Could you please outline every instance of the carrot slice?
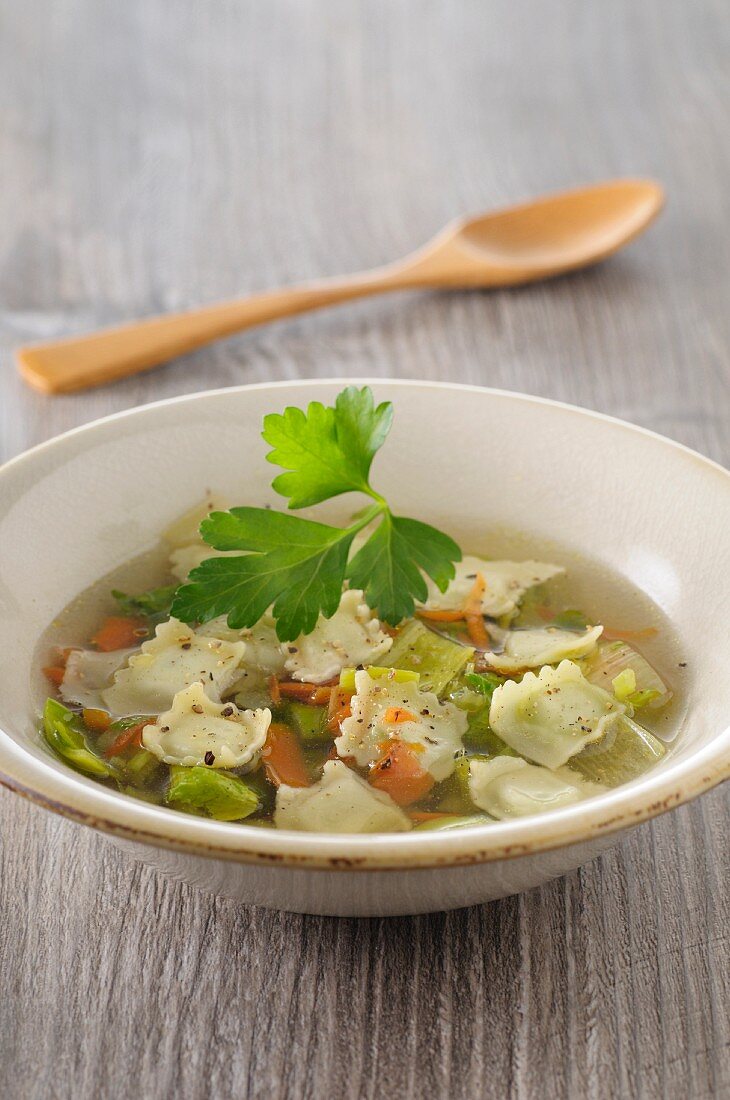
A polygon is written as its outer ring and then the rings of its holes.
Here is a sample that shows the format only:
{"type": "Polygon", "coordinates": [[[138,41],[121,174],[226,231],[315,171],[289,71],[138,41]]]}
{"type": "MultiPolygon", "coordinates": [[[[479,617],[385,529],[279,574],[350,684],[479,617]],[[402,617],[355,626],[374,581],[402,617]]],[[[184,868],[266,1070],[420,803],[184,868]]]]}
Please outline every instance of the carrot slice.
{"type": "Polygon", "coordinates": [[[92,708],[84,708],[82,712],[83,721],[88,729],[103,733],[112,723],[112,718],[109,713],[100,709],[92,708]]]}
{"type": "Polygon", "coordinates": [[[464,610],[438,610],[418,609],[416,614],[419,618],[435,622],[458,622],[464,619],[464,610]]]}
{"type": "Polygon", "coordinates": [[[386,752],[372,767],[368,778],[373,787],[388,794],[398,805],[407,806],[421,799],[430,791],[434,784],[434,777],[421,766],[415,753],[401,741],[394,740],[390,745],[386,752]]]}
{"type": "Polygon", "coordinates": [[[276,675],[272,674],[268,679],[269,692],[273,703],[278,705],[281,701],[281,693],[276,675]]]}
{"type": "Polygon", "coordinates": [[[470,639],[476,647],[484,649],[489,648],[489,636],[486,630],[482,612],[482,599],[487,587],[485,578],[481,572],[477,572],[474,584],[470,592],[464,607],[464,617],[470,639]]]}
{"type": "Polygon", "coordinates": [[[417,823],[446,818],[455,816],[452,813],[441,812],[415,811],[411,811],[407,814],[411,820],[417,823]]]}
{"type": "Polygon", "coordinates": [[[65,675],[65,668],[61,666],[51,666],[43,668],[43,673],[49,681],[57,687],[61,685],[65,675]]]}
{"type": "Polygon", "coordinates": [[[271,723],[268,730],[266,741],[262,754],[267,776],[277,787],[283,784],[294,787],[307,787],[311,784],[301,747],[293,731],[287,726],[281,723],[271,723]]]}
{"type": "Polygon", "coordinates": [[[278,682],[278,689],[281,696],[297,699],[299,701],[313,705],[321,706],[329,704],[332,689],[331,686],[327,686],[304,682],[278,682]]]}
{"type": "Polygon", "coordinates": [[[137,646],[143,638],[147,637],[148,633],[143,620],[136,618],[109,616],[102,624],[91,640],[100,651],[107,652],[137,646]]]}
{"type": "Polygon", "coordinates": [[[105,750],[104,755],[108,758],[118,755],[126,749],[132,747],[141,747],[142,743],[142,732],[145,726],[154,723],[154,718],[147,718],[134,725],[122,730],[116,739],[105,750]]]}
{"type": "Polygon", "coordinates": [[[331,690],[330,700],[328,710],[327,728],[332,732],[339,733],[341,724],[346,718],[351,717],[351,703],[353,692],[338,687],[331,690]]]}

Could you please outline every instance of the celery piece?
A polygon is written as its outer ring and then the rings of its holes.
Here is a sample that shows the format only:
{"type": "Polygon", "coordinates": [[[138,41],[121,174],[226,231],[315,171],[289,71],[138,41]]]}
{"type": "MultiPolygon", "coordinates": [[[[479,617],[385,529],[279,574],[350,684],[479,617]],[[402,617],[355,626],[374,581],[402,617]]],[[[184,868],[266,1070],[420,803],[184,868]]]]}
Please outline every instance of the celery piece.
{"type": "MultiPolygon", "coordinates": [[[[402,683],[410,681],[419,681],[419,673],[411,670],[391,667],[367,666],[365,670],[373,680],[387,676],[391,677],[395,682],[402,683]]],[[[339,682],[339,687],[347,691],[355,691],[355,668],[348,668],[341,671],[339,682]]]]}
{"type": "Polygon", "coordinates": [[[255,791],[240,778],[229,773],[220,772],[201,766],[185,767],[173,764],[170,769],[170,782],[166,798],[167,803],[190,813],[205,814],[222,821],[236,821],[247,817],[259,808],[259,798],[255,791]]]}
{"type": "Polygon", "coordinates": [[[169,618],[170,610],[177,585],[170,585],[149,590],[137,595],[129,595],[113,588],[111,594],[118,603],[120,611],[127,615],[139,615],[157,623],[169,618]]]}
{"type": "Polygon", "coordinates": [[[580,753],[570,759],[568,766],[590,780],[610,786],[615,786],[628,781],[642,774],[659,761],[666,754],[666,748],[654,735],[626,716],[613,723],[608,733],[599,741],[588,746],[580,753]]]}
{"type": "Polygon", "coordinates": [[[495,755],[518,756],[517,752],[509,747],[491,728],[489,721],[489,704],[485,703],[481,710],[470,714],[468,721],[468,727],[463,739],[466,746],[469,750],[495,755]]]}
{"type": "Polygon", "coordinates": [[[119,772],[115,767],[95,754],[88,746],[85,739],[81,719],[78,715],[53,698],[48,698],[45,704],[43,718],[43,730],[46,741],[56,754],[84,774],[100,778],[119,778],[119,772]]]}
{"type": "Polygon", "coordinates": [[[387,655],[390,667],[418,672],[420,676],[420,688],[440,695],[450,682],[474,656],[474,649],[451,641],[437,634],[414,619],[406,625],[397,636],[391,649],[387,655]]]}
{"type": "Polygon", "coordinates": [[[484,814],[455,815],[423,821],[415,825],[413,831],[440,831],[475,826],[492,823],[494,819],[484,814]]]}
{"type": "Polygon", "coordinates": [[[316,742],[332,740],[332,734],[327,728],[327,708],[310,705],[296,701],[291,701],[289,705],[289,712],[297,733],[305,744],[316,742]]]}
{"type": "Polygon", "coordinates": [[[635,708],[640,708],[651,704],[661,697],[661,693],[656,689],[645,689],[647,690],[633,692],[627,697],[626,701],[635,708]]]}

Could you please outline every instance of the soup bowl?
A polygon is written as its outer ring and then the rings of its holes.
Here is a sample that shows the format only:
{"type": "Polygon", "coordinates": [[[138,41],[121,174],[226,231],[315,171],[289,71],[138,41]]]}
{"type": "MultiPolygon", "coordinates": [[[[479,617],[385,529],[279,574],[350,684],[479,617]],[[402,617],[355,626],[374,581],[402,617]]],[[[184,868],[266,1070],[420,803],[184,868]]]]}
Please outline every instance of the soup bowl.
{"type": "Polygon", "coordinates": [[[534,887],[595,857],[631,828],[706,791],[730,774],[730,668],[729,593],[730,473],[679,444],[615,419],[547,400],[470,386],[369,379],[377,400],[393,400],[396,420],[388,443],[376,460],[377,483],[396,511],[432,522],[468,542],[485,530],[522,533],[525,558],[556,544],[591,563],[587,577],[607,572],[653,599],[672,633],[681,705],[673,748],[652,772],[599,796],[549,814],[450,831],[344,836],[267,829],[194,817],[120,794],[76,773],[51,756],[37,731],[43,688],[38,668],[38,640],[58,612],[91,583],[155,544],[166,525],[213,489],[238,503],[282,505],[272,490],[260,428],[264,414],[317,399],[329,404],[345,383],[338,379],[256,385],[192,395],[126,411],[67,433],[13,460],[0,470],[0,620],[4,642],[0,656],[0,782],[52,812],[99,830],[133,856],[169,875],[244,902],[302,912],[361,916],[416,913],[470,905],[534,887]]]}

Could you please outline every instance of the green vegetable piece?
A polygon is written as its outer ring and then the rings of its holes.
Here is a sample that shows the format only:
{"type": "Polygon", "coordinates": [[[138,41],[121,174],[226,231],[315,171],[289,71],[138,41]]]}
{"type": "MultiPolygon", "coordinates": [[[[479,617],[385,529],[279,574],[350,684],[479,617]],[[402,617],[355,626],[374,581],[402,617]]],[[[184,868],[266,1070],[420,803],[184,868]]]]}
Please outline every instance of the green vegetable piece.
{"type": "Polygon", "coordinates": [[[661,697],[663,693],[656,689],[651,688],[646,690],[633,692],[627,697],[626,701],[635,708],[640,708],[649,705],[661,697]]]}
{"type": "Polygon", "coordinates": [[[505,682],[503,678],[488,672],[484,673],[466,672],[464,675],[464,682],[475,692],[484,697],[490,702],[494,691],[505,682]]]}
{"type": "Polygon", "coordinates": [[[440,831],[470,827],[492,823],[494,819],[486,815],[478,814],[455,815],[442,818],[436,818],[418,823],[414,827],[413,831],[440,831]]]}
{"type": "Polygon", "coordinates": [[[306,411],[294,408],[265,417],[263,436],[274,448],[266,458],[289,471],[274,478],[273,487],[289,499],[290,509],[315,504],[345,492],[360,491],[375,501],[344,529],[265,509],[235,508],[228,512],[214,512],[201,523],[201,535],[208,544],[219,550],[243,552],[233,557],[208,559],[190,573],[189,581],[176,590],[171,613],[186,622],[205,621],[224,614],[231,629],[251,628],[271,606],[279,639],[287,642],[312,631],[320,614],[330,618],[338,607],[345,579],[364,590],[367,603],[387,622],[396,625],[414,612],[414,600],[426,598],[426,573],[443,591],[455,574],[454,563],[462,557],[458,546],[452,539],[423,522],[393,515],[386,501],[368,482],[373,457],[386,438],[393,417],[389,402],[375,407],[371,390],[348,387],[330,408],[313,401],[306,411]],[[378,520],[376,527],[348,565],[353,536],[378,520]]]}
{"type": "Polygon", "coordinates": [[[642,774],[657,763],[666,754],[666,748],[654,735],[626,716],[613,724],[609,731],[600,741],[588,746],[579,754],[571,758],[567,765],[587,779],[610,786],[617,786],[642,774]]]}
{"type": "Polygon", "coordinates": [[[260,803],[258,795],[240,778],[229,773],[217,771],[202,766],[184,767],[175,765],[170,768],[170,783],[166,798],[168,804],[188,812],[208,815],[220,821],[237,821],[247,817],[258,810],[260,803]]]}
{"type": "Polygon", "coordinates": [[[420,688],[425,691],[434,691],[438,696],[474,656],[474,649],[451,641],[435,633],[419,622],[414,621],[407,624],[396,638],[387,658],[391,667],[414,671],[420,674],[420,688]]]}
{"type": "MultiPolygon", "coordinates": [[[[368,666],[366,670],[372,679],[376,679],[388,676],[398,683],[413,682],[419,682],[420,674],[412,670],[373,666],[368,666]]],[[[343,669],[340,675],[339,686],[346,691],[355,691],[355,669],[343,669]]]]}
{"type": "Polygon", "coordinates": [[[142,782],[147,782],[159,769],[161,765],[159,760],[153,754],[142,748],[136,750],[132,756],[124,762],[124,767],[127,773],[137,781],[142,782]]]}
{"type": "Polygon", "coordinates": [[[304,743],[308,743],[332,740],[332,734],[327,728],[327,708],[310,705],[292,700],[289,705],[289,711],[296,731],[304,743]]]}
{"type": "Polygon", "coordinates": [[[568,630],[573,630],[577,632],[582,632],[589,628],[590,623],[585,614],[581,611],[573,609],[569,609],[558,613],[553,621],[552,625],[568,630]]]}
{"type": "Polygon", "coordinates": [[[48,698],[45,704],[43,718],[43,730],[46,741],[55,753],[82,773],[98,778],[118,778],[120,773],[115,767],[95,754],[87,745],[84,735],[84,728],[79,716],[53,698],[48,698]]]}
{"type": "Polygon", "coordinates": [[[140,615],[155,620],[161,621],[169,617],[173,599],[177,586],[171,585],[148,590],[138,595],[129,595],[115,589],[110,593],[119,604],[119,610],[128,615],[140,615]]]}
{"type": "Polygon", "coordinates": [[[633,668],[627,667],[614,677],[611,682],[614,694],[619,702],[625,702],[631,695],[636,693],[636,674],[633,668]]]}

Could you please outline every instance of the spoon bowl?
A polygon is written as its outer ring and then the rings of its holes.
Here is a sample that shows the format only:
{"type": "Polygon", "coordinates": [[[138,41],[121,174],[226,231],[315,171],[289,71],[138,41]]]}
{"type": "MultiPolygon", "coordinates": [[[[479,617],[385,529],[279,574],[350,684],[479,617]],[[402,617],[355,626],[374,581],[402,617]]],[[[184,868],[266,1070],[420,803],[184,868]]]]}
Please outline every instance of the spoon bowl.
{"type": "Polygon", "coordinates": [[[155,366],[216,340],[259,324],[378,293],[417,288],[508,287],[550,277],[600,261],[637,236],[656,216],[663,205],[663,189],[652,181],[619,180],[538,198],[512,207],[450,224],[424,247],[401,260],[372,271],[266,293],[164,317],[151,318],[88,335],[23,347],[15,353],[20,373],[29,384],[45,393],[64,393],[108,382],[155,366]]]}

